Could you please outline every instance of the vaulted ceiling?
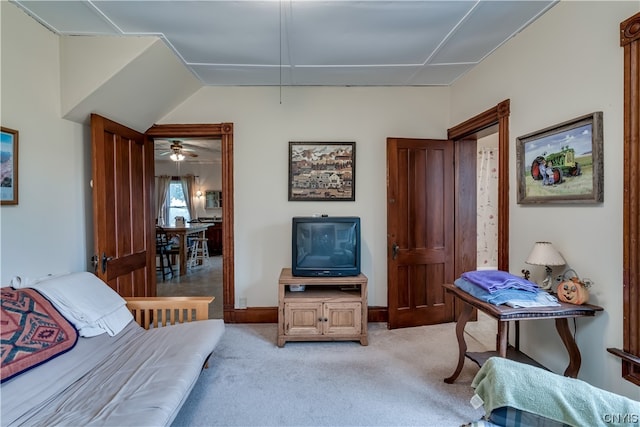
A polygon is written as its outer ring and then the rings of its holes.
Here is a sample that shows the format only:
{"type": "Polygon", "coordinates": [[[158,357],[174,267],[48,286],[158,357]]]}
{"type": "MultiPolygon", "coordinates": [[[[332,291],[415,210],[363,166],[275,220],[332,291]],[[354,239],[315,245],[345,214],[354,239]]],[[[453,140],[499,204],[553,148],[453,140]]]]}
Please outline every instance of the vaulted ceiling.
{"type": "Polygon", "coordinates": [[[11,0],[35,19],[59,35],[94,36],[158,36],[203,85],[295,86],[300,85],[339,86],[442,86],[450,85],[554,5],[557,0],[513,1],[454,1],[314,1],[293,0],[251,1],[186,1],[182,0],[142,1],[56,1],[11,0]]]}

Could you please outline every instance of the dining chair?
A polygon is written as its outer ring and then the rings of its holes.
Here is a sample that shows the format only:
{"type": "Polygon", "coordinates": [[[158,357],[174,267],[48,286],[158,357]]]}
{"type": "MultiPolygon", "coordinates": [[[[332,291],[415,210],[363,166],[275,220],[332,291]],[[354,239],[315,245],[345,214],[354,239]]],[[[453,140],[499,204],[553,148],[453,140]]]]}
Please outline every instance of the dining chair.
{"type": "Polygon", "coordinates": [[[170,257],[173,249],[172,244],[168,238],[166,231],[161,226],[156,226],[156,254],[159,258],[159,265],[156,266],[156,271],[160,271],[162,275],[163,282],[169,274],[173,277],[173,269],[170,257]]]}

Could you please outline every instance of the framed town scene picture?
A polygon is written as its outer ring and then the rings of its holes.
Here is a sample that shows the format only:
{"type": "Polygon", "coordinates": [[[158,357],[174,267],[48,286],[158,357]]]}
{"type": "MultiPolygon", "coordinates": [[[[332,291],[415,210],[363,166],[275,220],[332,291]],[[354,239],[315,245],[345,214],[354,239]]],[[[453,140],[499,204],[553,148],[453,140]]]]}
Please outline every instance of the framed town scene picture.
{"type": "Polygon", "coordinates": [[[288,201],[355,201],[355,142],[289,142],[289,168],[288,201]]]}
{"type": "Polygon", "coordinates": [[[18,205],[18,131],[9,128],[1,127],[0,142],[0,204],[5,205],[18,205]]]}
{"type": "Polygon", "coordinates": [[[602,112],[596,112],[517,138],[516,152],[518,184],[518,203],[523,204],[546,203],[598,203],[604,201],[603,186],[603,133],[602,112]]]}

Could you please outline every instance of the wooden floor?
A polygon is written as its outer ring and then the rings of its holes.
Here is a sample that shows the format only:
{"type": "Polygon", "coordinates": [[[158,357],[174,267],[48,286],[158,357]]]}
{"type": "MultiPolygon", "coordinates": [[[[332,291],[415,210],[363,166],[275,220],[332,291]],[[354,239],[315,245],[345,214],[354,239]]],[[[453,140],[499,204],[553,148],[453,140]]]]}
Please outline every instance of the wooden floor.
{"type": "Polygon", "coordinates": [[[214,296],[215,300],[209,307],[209,318],[214,319],[223,319],[222,268],[222,256],[211,256],[208,265],[199,266],[189,270],[186,275],[179,276],[177,265],[173,266],[175,274],[174,277],[167,276],[165,281],[162,280],[162,275],[159,271],[157,274],[157,296],[214,296]]]}

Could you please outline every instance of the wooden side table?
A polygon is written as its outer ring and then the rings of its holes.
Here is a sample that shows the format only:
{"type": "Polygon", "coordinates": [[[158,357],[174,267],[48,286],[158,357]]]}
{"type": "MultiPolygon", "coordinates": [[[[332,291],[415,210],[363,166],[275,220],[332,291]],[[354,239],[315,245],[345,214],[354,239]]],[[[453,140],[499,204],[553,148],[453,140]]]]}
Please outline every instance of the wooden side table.
{"type": "Polygon", "coordinates": [[[459,348],[459,355],[458,364],[454,373],[443,381],[447,383],[453,383],[460,373],[463,367],[465,356],[481,366],[489,357],[496,356],[505,357],[534,365],[541,366],[535,361],[519,351],[519,338],[518,321],[523,320],[536,320],[554,318],[557,331],[569,355],[569,364],[564,372],[564,376],[576,378],[580,369],[581,361],[580,352],[569,328],[568,319],[579,317],[594,316],[599,311],[603,311],[602,307],[587,304],[579,305],[564,303],[556,307],[513,308],[505,305],[496,305],[484,302],[452,284],[443,284],[444,289],[464,304],[456,325],[456,332],[459,348]],[[467,351],[467,347],[464,336],[464,328],[472,315],[474,307],[498,321],[497,351],[475,353],[467,351]],[[516,347],[508,347],[508,321],[516,321],[516,347]]]}

